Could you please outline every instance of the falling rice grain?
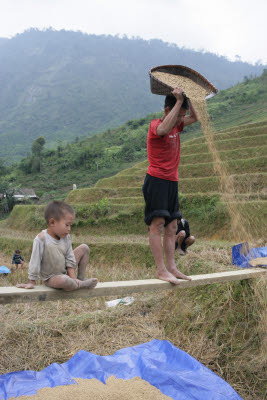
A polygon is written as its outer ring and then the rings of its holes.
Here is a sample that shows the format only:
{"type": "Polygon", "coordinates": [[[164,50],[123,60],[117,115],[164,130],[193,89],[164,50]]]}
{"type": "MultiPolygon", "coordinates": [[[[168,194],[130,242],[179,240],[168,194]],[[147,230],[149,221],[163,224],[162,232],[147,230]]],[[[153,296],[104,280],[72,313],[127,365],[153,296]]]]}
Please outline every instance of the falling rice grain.
{"type": "Polygon", "coordinates": [[[252,236],[250,232],[248,218],[242,218],[239,212],[235,199],[235,189],[232,178],[228,173],[226,166],[222,161],[215,145],[214,138],[214,131],[211,125],[210,118],[207,109],[206,101],[205,99],[208,93],[206,89],[202,87],[188,78],[178,75],[155,71],[153,72],[153,76],[164,83],[173,88],[178,87],[182,88],[185,93],[190,99],[197,112],[205,138],[207,142],[208,148],[213,158],[213,166],[214,170],[220,177],[220,190],[222,199],[227,206],[227,210],[230,216],[230,220],[228,225],[231,230],[232,238],[238,241],[252,240],[252,236]]]}

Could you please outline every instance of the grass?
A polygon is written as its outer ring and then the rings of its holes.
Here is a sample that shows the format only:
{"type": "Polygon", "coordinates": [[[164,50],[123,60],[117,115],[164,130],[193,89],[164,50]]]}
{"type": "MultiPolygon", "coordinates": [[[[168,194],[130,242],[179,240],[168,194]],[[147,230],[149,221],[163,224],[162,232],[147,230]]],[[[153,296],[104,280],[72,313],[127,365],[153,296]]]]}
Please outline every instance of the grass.
{"type": "Polygon", "coordinates": [[[235,382],[234,387],[244,399],[260,399],[266,396],[265,378],[266,352],[264,341],[266,330],[264,312],[266,297],[264,293],[264,282],[256,282],[241,281],[236,283],[231,283],[224,286],[216,285],[202,287],[198,290],[189,290],[184,293],[171,295],[163,300],[162,309],[169,312],[162,312],[162,322],[166,334],[172,337],[172,340],[180,346],[186,344],[186,351],[221,376],[228,382],[235,382]]]}
{"type": "MultiPolygon", "coordinates": [[[[85,231],[84,233],[80,231],[72,234],[73,248],[84,242],[89,245],[91,252],[90,257],[92,261],[98,262],[101,264],[104,260],[108,261],[109,265],[117,264],[119,259],[121,264],[128,264],[134,262],[142,268],[144,264],[149,267],[154,264],[153,259],[148,244],[147,237],[136,237],[136,235],[130,235],[126,237],[121,234],[117,236],[113,234],[111,238],[107,237],[103,238],[98,236],[92,238],[92,232],[88,238],[85,231]]],[[[30,260],[33,239],[38,232],[27,232],[27,239],[25,236],[14,231],[10,231],[13,233],[4,237],[0,237],[0,251],[7,256],[14,253],[15,248],[20,248],[26,260],[30,260]]]]}
{"type": "MultiPolygon", "coordinates": [[[[228,382],[246,400],[264,400],[267,395],[265,381],[267,345],[266,340],[267,313],[266,284],[262,279],[204,286],[180,291],[169,291],[158,294],[149,293],[135,295],[131,306],[119,306],[114,309],[106,309],[105,302],[108,298],[0,306],[0,317],[3,322],[0,333],[0,373],[26,369],[39,370],[54,362],[64,363],[81,348],[101,355],[114,353],[118,349],[139,344],[154,338],[170,340],[174,345],[189,353],[228,382]]],[[[147,165],[146,160],[112,177],[100,180],[95,187],[70,191],[66,200],[75,207],[76,219],[72,231],[73,248],[81,243],[87,243],[91,250],[87,276],[95,276],[101,281],[146,279],[155,277],[155,266],[148,242],[147,229],[143,221],[144,206],[141,188],[147,165]]],[[[176,263],[179,269],[187,274],[202,274],[233,269],[231,262],[231,249],[234,242],[227,206],[221,198],[219,177],[214,175],[210,156],[201,138],[183,144],[180,172],[181,180],[179,184],[181,210],[190,223],[191,233],[196,236],[196,242],[185,257],[176,257],[176,263]]],[[[245,221],[247,229],[254,233],[254,246],[259,247],[267,245],[261,238],[266,234],[263,218],[267,211],[266,192],[266,173],[262,172],[265,165],[266,137],[263,133],[266,122],[228,130],[217,134],[216,142],[222,158],[230,169],[236,192],[236,196],[229,196],[229,205],[233,202],[245,221]]],[[[25,258],[29,262],[33,238],[45,225],[43,221],[43,206],[15,206],[8,220],[0,221],[0,264],[9,266],[14,249],[20,248],[25,258]]],[[[0,279],[0,285],[9,286],[28,279],[25,268],[0,279]]]]}
{"type": "Polygon", "coordinates": [[[144,180],[144,174],[142,179],[140,176],[131,175],[127,175],[119,176],[115,175],[115,176],[109,178],[105,178],[101,180],[96,183],[95,187],[100,188],[124,187],[132,186],[136,186],[140,185],[141,180],[144,180]]]}
{"type": "MultiPolygon", "coordinates": [[[[234,127],[217,133],[215,136],[215,141],[219,150],[220,157],[228,168],[232,176],[237,193],[248,193],[247,197],[251,197],[260,199],[264,198],[266,159],[264,157],[266,153],[266,120],[263,121],[234,127]],[[249,171],[249,173],[244,173],[244,171],[249,171]],[[261,144],[259,147],[259,139],[261,144]]],[[[212,160],[212,155],[208,152],[207,145],[203,143],[204,137],[183,143],[182,147],[181,164],[179,168],[180,178],[179,188],[184,194],[189,193],[205,193],[220,192],[220,181],[214,174],[212,160]]],[[[101,179],[93,188],[71,191],[66,200],[73,204],[84,204],[88,202],[92,203],[106,197],[111,199],[119,197],[142,197],[142,193],[141,188],[148,164],[147,160],[136,164],[134,167],[123,170],[116,175],[105,179],[101,179]]],[[[120,200],[120,202],[125,204],[128,202],[120,200]]],[[[135,203],[140,204],[139,199],[135,203]]]]}
{"type": "MultiPolygon", "coordinates": [[[[267,157],[263,157],[259,158],[250,158],[234,160],[231,160],[227,162],[221,162],[231,174],[241,174],[245,171],[250,171],[250,173],[267,172],[267,157]]],[[[187,178],[211,176],[218,175],[218,172],[214,172],[213,163],[212,163],[207,163],[184,165],[179,169],[179,173],[180,179],[187,178]]]]}
{"type": "Polygon", "coordinates": [[[241,131],[249,129],[249,130],[254,129],[260,127],[266,127],[267,123],[266,118],[265,120],[265,115],[264,112],[261,116],[263,117],[257,121],[259,122],[253,122],[242,124],[240,124],[230,128],[225,128],[219,131],[219,133],[226,133],[230,131],[241,131]]]}
{"type": "MultiPolygon", "coordinates": [[[[147,228],[143,221],[144,217],[144,201],[119,203],[106,201],[106,206],[102,208],[100,202],[92,204],[74,205],[76,216],[72,229],[73,233],[97,235],[108,235],[112,236],[121,235],[145,235],[147,232],[147,228]]],[[[220,194],[208,194],[200,193],[198,194],[180,194],[180,208],[182,212],[190,222],[191,231],[199,237],[211,238],[220,236],[226,239],[236,238],[236,233],[231,230],[229,224],[229,220],[228,205],[221,200],[220,194]]],[[[236,207],[256,238],[260,238],[264,235],[265,227],[261,217],[267,213],[267,201],[258,199],[254,200],[241,196],[241,197],[229,199],[235,203],[236,207]]],[[[9,219],[2,222],[2,229],[14,229],[23,231],[26,224],[29,231],[34,231],[37,233],[46,227],[42,216],[43,210],[41,206],[16,206],[13,210],[9,219]]]]}
{"type": "MultiPolygon", "coordinates": [[[[111,189],[109,193],[117,195],[119,192],[114,188],[118,187],[120,190],[120,194],[124,193],[125,196],[129,196],[128,192],[129,188],[135,185],[132,192],[140,194],[142,194],[141,190],[145,175],[137,176],[133,179],[132,175],[125,175],[121,176],[115,176],[111,178],[107,178],[98,182],[97,189],[102,188],[106,190],[111,189]]],[[[211,176],[183,177],[179,182],[179,189],[184,193],[201,192],[205,193],[214,191],[219,192],[220,190],[220,181],[219,177],[212,174],[211,176]]],[[[237,193],[260,192],[266,187],[266,173],[260,172],[253,173],[252,171],[248,173],[235,174],[229,179],[233,179],[237,193]]],[[[88,193],[88,199],[91,194],[95,194],[94,187],[88,193]]],[[[66,198],[71,202],[77,194],[73,193],[72,197],[66,198]]],[[[263,165],[261,160],[258,160],[259,164],[263,165]]],[[[253,166],[252,162],[250,166],[253,166]]],[[[198,168],[201,168],[200,164],[198,168]]],[[[247,163],[249,166],[250,162],[247,163]]]]}
{"type": "MultiPolygon", "coordinates": [[[[249,173],[243,174],[237,174],[232,176],[231,178],[234,184],[236,193],[261,193],[264,189],[266,185],[266,173],[257,173],[253,174],[249,173]]],[[[220,179],[216,175],[211,177],[191,178],[186,178],[182,180],[179,184],[179,189],[184,193],[203,193],[220,192],[220,179]]]]}
{"type": "MultiPolygon", "coordinates": [[[[267,157],[263,155],[260,158],[256,157],[252,158],[244,157],[238,159],[232,160],[222,162],[225,167],[233,174],[240,174],[247,170],[248,170],[252,173],[261,172],[267,172],[267,157]]],[[[218,175],[218,172],[214,172],[213,162],[205,162],[201,163],[183,164],[179,167],[179,179],[182,181],[183,178],[187,178],[202,177],[218,175]]],[[[129,179],[133,180],[133,175],[137,181],[138,177],[142,182],[146,174],[146,169],[141,169],[137,167],[133,167],[133,168],[125,170],[122,172],[111,178],[106,178],[109,179],[100,183],[107,186],[111,182],[118,182],[118,185],[124,185],[125,179],[128,184],[129,179]]]]}
{"type": "MultiPolygon", "coordinates": [[[[147,229],[143,221],[144,215],[144,203],[142,199],[141,184],[135,188],[127,188],[127,183],[132,181],[132,175],[123,175],[104,180],[105,186],[109,181],[111,188],[92,188],[72,191],[67,201],[73,204],[76,213],[76,217],[73,227],[73,232],[79,232],[83,234],[87,232],[97,235],[127,235],[131,234],[146,235],[147,229]],[[116,180],[125,184],[125,188],[116,188],[116,180]],[[91,201],[101,196],[98,201],[91,201]]],[[[236,233],[226,228],[229,224],[228,205],[220,199],[220,182],[217,176],[202,178],[184,178],[179,185],[180,197],[180,207],[183,214],[190,222],[192,232],[201,237],[214,238],[220,236],[229,239],[236,237],[236,233]],[[198,191],[199,193],[191,194],[198,191]]],[[[235,202],[236,208],[249,226],[254,236],[258,238],[264,235],[264,220],[262,216],[266,214],[267,203],[265,199],[264,190],[266,178],[266,174],[258,173],[256,174],[248,174],[236,175],[232,176],[237,195],[229,197],[229,201],[235,202]]],[[[28,230],[39,231],[45,228],[43,217],[43,206],[31,205],[15,206],[10,216],[6,222],[7,229],[25,230],[26,225],[28,230]]],[[[237,160],[229,163],[233,172],[237,165],[239,170],[245,169],[248,164],[252,170],[253,162],[258,168],[264,165],[264,159],[237,160]]],[[[197,172],[206,170],[212,164],[198,164],[197,172]]]]}
{"type": "MultiPolygon", "coordinates": [[[[243,147],[239,149],[219,151],[219,155],[222,161],[229,161],[236,160],[244,158],[259,158],[265,156],[267,152],[267,146],[258,146],[254,147],[243,147]]],[[[181,155],[181,166],[195,163],[195,164],[208,162],[212,162],[212,153],[195,153],[197,154],[181,155]]]]}
{"type": "MultiPolygon", "coordinates": [[[[140,185],[139,186],[133,187],[105,188],[106,189],[90,188],[80,189],[75,191],[71,191],[67,197],[66,201],[73,205],[93,203],[98,201],[103,198],[107,197],[110,202],[116,202],[117,199],[128,198],[134,199],[138,198],[143,199],[142,189],[140,185]]],[[[260,199],[264,195],[264,191],[266,179],[266,174],[262,173],[257,173],[255,174],[237,174],[232,177],[237,191],[237,195],[243,195],[247,200],[251,197],[256,197],[260,199]]],[[[220,184],[219,179],[216,175],[215,177],[187,178],[183,179],[179,184],[179,187],[183,194],[190,194],[194,193],[199,194],[220,194],[220,184]]]]}
{"type": "Polygon", "coordinates": [[[69,192],[68,196],[65,200],[71,204],[83,204],[90,203],[98,201],[103,198],[108,197],[108,198],[113,197],[119,197],[126,196],[124,197],[133,196],[138,196],[142,193],[140,185],[137,187],[128,187],[125,191],[125,188],[108,188],[100,189],[95,187],[91,188],[78,189],[74,191],[69,192]]]}
{"type": "MultiPolygon", "coordinates": [[[[219,141],[220,140],[224,140],[236,138],[250,137],[267,134],[266,133],[267,125],[267,121],[264,121],[264,123],[258,124],[250,124],[244,127],[245,126],[239,127],[235,127],[227,130],[216,132],[215,131],[214,138],[215,142],[219,141]]],[[[194,139],[191,143],[203,143],[206,141],[205,140],[204,136],[199,138],[194,139]]]]}
{"type": "MultiPolygon", "coordinates": [[[[251,104],[245,103],[241,105],[233,103],[229,105],[228,109],[226,109],[214,118],[213,119],[213,125],[217,131],[224,129],[231,129],[236,126],[240,126],[245,127],[249,124],[253,123],[258,123],[260,124],[266,122],[266,95],[264,101],[252,102],[251,104]],[[227,117],[225,116],[227,112],[227,117]]],[[[213,106],[208,107],[210,115],[216,115],[213,111],[213,106]]],[[[223,92],[221,91],[214,99],[214,103],[219,101],[219,95],[223,92]]],[[[229,95],[229,102],[231,101],[229,95]]]]}
{"type": "MultiPolygon", "coordinates": [[[[219,151],[228,150],[235,148],[250,147],[248,146],[254,147],[258,145],[258,144],[265,145],[267,144],[267,137],[266,133],[261,135],[255,136],[249,137],[251,136],[243,137],[241,141],[239,138],[220,140],[215,142],[216,146],[219,151]]],[[[188,154],[192,154],[202,152],[208,152],[208,147],[206,143],[200,144],[187,144],[185,143],[183,147],[182,151],[184,155],[188,154]]]]}
{"type": "MultiPolygon", "coordinates": [[[[122,348],[139,344],[155,338],[168,340],[197,359],[224,379],[246,400],[263,399],[266,394],[264,382],[264,369],[266,365],[264,342],[265,317],[264,310],[266,306],[264,294],[264,282],[255,280],[205,286],[176,292],[168,291],[156,295],[152,293],[134,295],[134,302],[129,306],[119,306],[114,309],[107,309],[104,302],[111,298],[102,298],[0,306],[0,317],[3,322],[0,334],[0,373],[27,369],[40,370],[53,362],[63,363],[81,349],[102,355],[111,354],[122,348]]],[[[206,273],[231,269],[231,243],[219,241],[197,242],[187,256],[176,260],[181,270],[189,274],[206,273]]],[[[144,279],[154,277],[154,266],[140,265],[135,261],[123,262],[119,254],[120,263],[110,264],[110,253],[103,254],[99,259],[91,248],[91,257],[87,272],[87,276],[97,276],[101,281],[131,279],[144,279]]],[[[9,285],[26,279],[26,268],[0,280],[0,285],[9,285]]],[[[10,259],[0,251],[0,262],[5,263],[10,259]]]]}

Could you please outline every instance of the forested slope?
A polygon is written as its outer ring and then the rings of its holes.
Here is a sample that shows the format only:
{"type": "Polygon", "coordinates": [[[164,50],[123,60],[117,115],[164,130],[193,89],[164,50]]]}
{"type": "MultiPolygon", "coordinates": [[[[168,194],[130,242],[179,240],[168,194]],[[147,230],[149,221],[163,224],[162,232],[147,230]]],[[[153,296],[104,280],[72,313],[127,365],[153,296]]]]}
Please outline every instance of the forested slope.
{"type": "Polygon", "coordinates": [[[9,163],[26,155],[30,149],[32,141],[39,136],[43,136],[50,148],[56,146],[60,140],[66,142],[74,139],[78,136],[86,136],[119,126],[128,120],[143,117],[162,108],[162,99],[150,93],[148,71],[155,66],[165,64],[182,64],[197,70],[205,76],[219,89],[225,89],[243,80],[245,76],[260,75],[264,66],[255,66],[241,62],[231,62],[225,58],[213,54],[190,50],[156,40],[145,41],[139,38],[135,38],[87,35],[80,32],[46,30],[42,31],[32,29],[9,39],[2,39],[0,49],[0,157],[9,163]]]}

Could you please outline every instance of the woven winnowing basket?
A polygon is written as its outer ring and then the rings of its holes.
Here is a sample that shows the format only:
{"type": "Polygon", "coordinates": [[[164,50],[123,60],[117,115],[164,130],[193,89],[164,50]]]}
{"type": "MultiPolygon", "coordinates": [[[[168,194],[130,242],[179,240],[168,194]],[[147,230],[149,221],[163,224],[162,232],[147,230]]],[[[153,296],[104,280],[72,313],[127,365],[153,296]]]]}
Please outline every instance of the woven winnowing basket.
{"type": "Polygon", "coordinates": [[[153,77],[153,72],[163,72],[175,75],[183,76],[190,79],[202,87],[207,90],[207,95],[217,93],[218,90],[204,77],[196,71],[192,69],[185,66],[179,65],[163,65],[165,66],[160,66],[153,68],[149,71],[151,91],[153,94],[164,95],[170,95],[174,88],[161,81],[154,76],[153,77]]]}

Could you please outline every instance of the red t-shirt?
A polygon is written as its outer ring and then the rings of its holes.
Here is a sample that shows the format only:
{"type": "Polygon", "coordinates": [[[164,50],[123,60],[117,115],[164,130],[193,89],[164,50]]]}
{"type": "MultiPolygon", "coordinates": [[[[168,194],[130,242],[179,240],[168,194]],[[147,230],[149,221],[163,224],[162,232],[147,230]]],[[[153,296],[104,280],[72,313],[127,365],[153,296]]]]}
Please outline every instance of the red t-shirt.
{"type": "Polygon", "coordinates": [[[149,165],[147,173],[152,176],[171,181],[178,181],[178,168],[180,161],[180,137],[179,132],[182,132],[183,128],[183,121],[179,126],[175,126],[170,132],[170,133],[164,136],[159,136],[156,131],[158,126],[163,122],[159,119],[155,119],[151,121],[148,132],[147,141],[147,153],[148,157],[149,165]]]}

